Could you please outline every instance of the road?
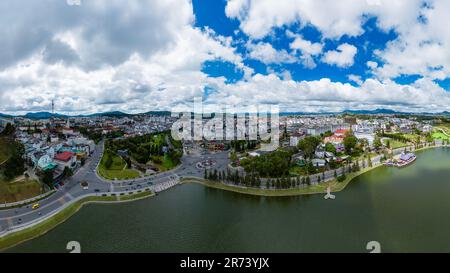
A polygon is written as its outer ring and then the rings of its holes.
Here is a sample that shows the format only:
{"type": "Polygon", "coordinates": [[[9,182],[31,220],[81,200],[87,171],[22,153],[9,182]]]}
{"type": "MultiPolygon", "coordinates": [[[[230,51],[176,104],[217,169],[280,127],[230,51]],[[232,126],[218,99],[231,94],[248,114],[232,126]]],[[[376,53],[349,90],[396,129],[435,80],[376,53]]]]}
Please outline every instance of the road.
{"type": "Polygon", "coordinates": [[[32,204],[18,208],[0,210],[0,233],[6,230],[9,230],[15,226],[20,225],[25,225],[28,223],[33,223],[61,209],[67,203],[77,198],[93,194],[101,196],[102,194],[129,191],[133,191],[150,187],[156,188],[157,185],[173,180],[174,175],[180,175],[189,173],[192,177],[196,175],[195,168],[191,161],[195,159],[188,157],[182,159],[186,163],[186,167],[182,164],[178,169],[155,175],[155,176],[123,181],[110,181],[104,180],[97,175],[96,169],[103,155],[104,147],[102,142],[97,145],[96,150],[87,161],[85,165],[78,170],[72,177],[64,181],[65,185],[61,187],[53,194],[47,198],[39,202],[40,206],[37,210],[32,210],[32,204]],[[85,180],[89,185],[87,190],[82,189],[80,182],[85,180]]]}

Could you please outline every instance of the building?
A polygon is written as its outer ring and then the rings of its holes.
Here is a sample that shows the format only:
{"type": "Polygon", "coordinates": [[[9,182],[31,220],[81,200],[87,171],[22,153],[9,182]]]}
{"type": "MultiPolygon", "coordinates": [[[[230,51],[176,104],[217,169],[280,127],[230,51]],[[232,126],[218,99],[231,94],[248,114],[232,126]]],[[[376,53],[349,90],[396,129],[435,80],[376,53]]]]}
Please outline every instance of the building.
{"type": "Polygon", "coordinates": [[[67,152],[64,152],[56,154],[54,158],[55,162],[59,167],[59,169],[65,169],[65,167],[71,168],[72,169],[76,167],[76,157],[74,153],[66,151],[67,152]]]}

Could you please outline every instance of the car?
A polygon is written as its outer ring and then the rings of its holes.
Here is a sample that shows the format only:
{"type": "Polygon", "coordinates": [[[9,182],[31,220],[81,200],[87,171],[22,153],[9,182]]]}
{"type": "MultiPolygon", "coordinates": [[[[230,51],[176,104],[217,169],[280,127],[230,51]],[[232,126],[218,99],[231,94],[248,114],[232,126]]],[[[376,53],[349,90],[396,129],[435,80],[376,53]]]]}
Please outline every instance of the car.
{"type": "Polygon", "coordinates": [[[41,204],[37,203],[33,205],[32,208],[34,210],[38,209],[40,206],[40,205],[41,204]]]}
{"type": "Polygon", "coordinates": [[[93,190],[98,193],[99,192],[101,191],[98,189],[93,190]]]}

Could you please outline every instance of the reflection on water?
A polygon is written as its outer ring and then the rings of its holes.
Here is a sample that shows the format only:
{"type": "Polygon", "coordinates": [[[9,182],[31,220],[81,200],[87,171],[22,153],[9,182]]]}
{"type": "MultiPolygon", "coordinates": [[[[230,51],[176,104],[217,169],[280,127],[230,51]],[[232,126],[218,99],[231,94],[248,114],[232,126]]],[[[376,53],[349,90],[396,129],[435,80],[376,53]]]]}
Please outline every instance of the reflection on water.
{"type": "Polygon", "coordinates": [[[366,252],[366,244],[370,241],[379,241],[384,252],[429,251],[450,251],[450,220],[447,216],[450,211],[450,149],[436,149],[419,153],[419,158],[413,165],[403,169],[381,167],[358,178],[342,192],[337,194],[337,200],[325,201],[322,195],[272,198],[246,195],[207,188],[193,184],[179,186],[154,198],[126,204],[112,205],[89,205],[65,223],[42,237],[25,243],[10,250],[14,252],[64,252],[67,241],[79,241],[84,252],[351,252],[366,252]]]}

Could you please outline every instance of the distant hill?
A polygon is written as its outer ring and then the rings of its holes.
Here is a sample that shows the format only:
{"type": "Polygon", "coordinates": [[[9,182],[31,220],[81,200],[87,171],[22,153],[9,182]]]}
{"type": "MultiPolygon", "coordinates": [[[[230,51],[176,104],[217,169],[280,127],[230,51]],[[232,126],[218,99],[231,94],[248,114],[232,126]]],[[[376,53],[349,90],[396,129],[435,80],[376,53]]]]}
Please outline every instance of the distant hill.
{"type": "Polygon", "coordinates": [[[398,112],[393,110],[387,109],[377,109],[375,110],[345,110],[341,112],[343,113],[356,114],[360,114],[364,115],[365,114],[372,115],[387,114],[385,115],[394,114],[406,114],[408,113],[398,112]]]}
{"type": "Polygon", "coordinates": [[[22,117],[35,120],[40,119],[49,119],[53,116],[57,118],[65,118],[69,117],[67,115],[57,114],[57,113],[53,115],[49,112],[37,112],[35,113],[28,113],[22,117]]]}
{"type": "Polygon", "coordinates": [[[146,115],[161,116],[170,116],[171,114],[171,112],[169,111],[148,111],[150,112],[142,113],[146,115]]]}
{"type": "Polygon", "coordinates": [[[131,115],[120,111],[110,111],[112,112],[97,113],[90,115],[87,116],[89,117],[124,117],[129,116],[131,115]]]}
{"type": "Polygon", "coordinates": [[[0,113],[0,118],[12,118],[13,116],[5,114],[0,113]]]}

